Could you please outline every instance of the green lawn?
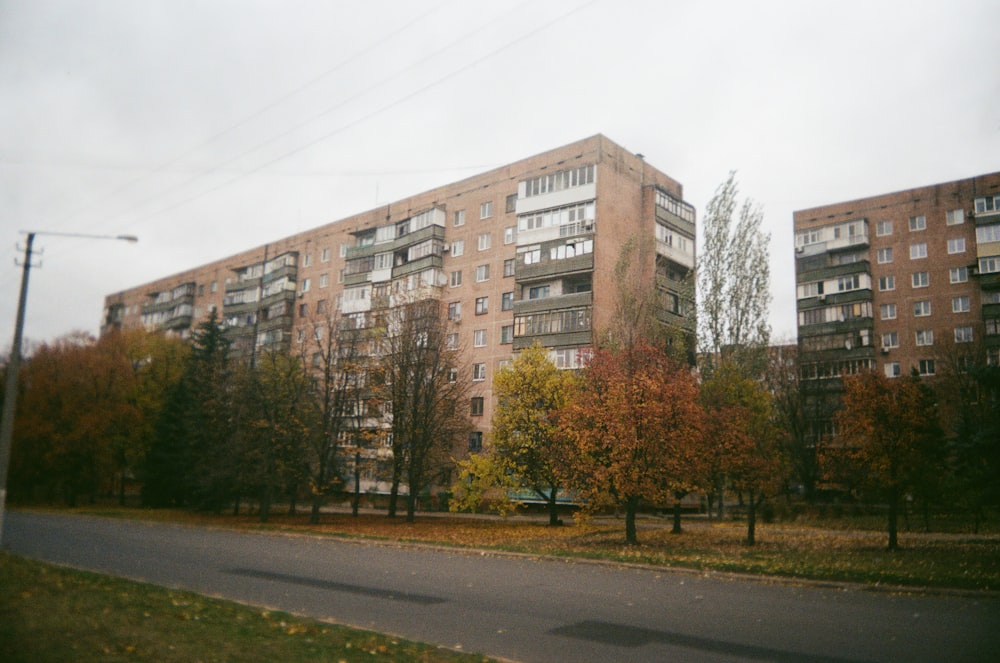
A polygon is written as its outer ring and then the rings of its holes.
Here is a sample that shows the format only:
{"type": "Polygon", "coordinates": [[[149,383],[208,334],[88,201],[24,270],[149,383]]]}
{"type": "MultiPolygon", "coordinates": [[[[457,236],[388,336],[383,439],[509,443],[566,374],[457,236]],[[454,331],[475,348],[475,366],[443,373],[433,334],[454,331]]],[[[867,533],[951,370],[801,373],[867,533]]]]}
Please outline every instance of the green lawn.
{"type": "Polygon", "coordinates": [[[276,661],[350,661],[449,662],[490,660],[483,657],[456,653],[427,645],[197,595],[49,565],[0,552],[0,660],[9,663],[35,663],[93,661],[146,661],[187,663],[197,661],[271,662],[276,661]]]}

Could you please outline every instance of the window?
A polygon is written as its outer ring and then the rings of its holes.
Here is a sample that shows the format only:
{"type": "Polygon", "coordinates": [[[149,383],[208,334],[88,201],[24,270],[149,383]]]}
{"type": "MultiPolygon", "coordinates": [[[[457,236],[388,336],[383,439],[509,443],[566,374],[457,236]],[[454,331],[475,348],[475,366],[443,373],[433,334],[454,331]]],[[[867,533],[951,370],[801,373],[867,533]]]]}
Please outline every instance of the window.
{"type": "Polygon", "coordinates": [[[887,236],[892,234],[893,230],[893,223],[890,219],[876,222],[876,236],[887,236]]]}
{"type": "Polygon", "coordinates": [[[912,232],[926,230],[926,220],[925,216],[915,216],[909,218],[909,230],[912,232]]]}
{"type": "Polygon", "coordinates": [[[948,254],[956,254],[965,252],[966,248],[965,238],[954,238],[947,241],[948,254]]]}
{"type": "Polygon", "coordinates": [[[988,318],[984,320],[984,324],[985,334],[991,336],[1000,335],[1000,319],[994,318],[988,318]]]}
{"type": "Polygon", "coordinates": [[[299,305],[299,309],[298,313],[299,317],[304,317],[308,316],[308,303],[303,303],[299,305]]]}
{"type": "Polygon", "coordinates": [[[993,273],[1000,272],[1000,256],[979,257],[979,270],[980,274],[993,273]]]}
{"type": "Polygon", "coordinates": [[[884,348],[895,348],[899,346],[898,336],[898,332],[890,332],[882,334],[881,339],[881,346],[884,348]]]}
{"type": "Polygon", "coordinates": [[[921,272],[916,272],[911,275],[911,283],[913,288],[929,287],[929,274],[926,270],[921,272]]]}
{"type": "Polygon", "coordinates": [[[448,304],[448,319],[452,321],[459,321],[461,318],[461,302],[452,302],[448,304]]]}
{"type": "Polygon", "coordinates": [[[860,288],[860,276],[856,274],[848,276],[839,277],[837,281],[837,288],[838,292],[842,292],[854,290],[860,288]]]}
{"type": "Polygon", "coordinates": [[[996,196],[991,196],[975,199],[975,209],[976,213],[992,212],[995,211],[1000,210],[1000,195],[996,196]]]}
{"type": "Polygon", "coordinates": [[[464,255],[464,240],[457,240],[452,242],[451,249],[451,253],[453,257],[458,257],[464,255]]]}
{"type": "Polygon", "coordinates": [[[471,452],[480,452],[482,449],[483,432],[476,431],[469,434],[468,450],[471,452]]]}
{"type": "Polygon", "coordinates": [[[476,298],[475,303],[475,311],[476,315],[482,315],[488,313],[488,296],[476,298]]]}
{"type": "Polygon", "coordinates": [[[540,248],[535,248],[521,253],[523,260],[524,264],[527,265],[539,263],[541,254],[540,248]]]}
{"type": "Polygon", "coordinates": [[[500,344],[511,344],[513,341],[513,325],[506,325],[501,327],[500,344]]]}
{"type": "Polygon", "coordinates": [[[931,303],[928,299],[914,302],[913,307],[913,313],[915,317],[923,317],[931,315],[931,303]]]}
{"type": "Polygon", "coordinates": [[[965,313],[970,311],[970,296],[959,296],[952,298],[952,307],[953,313],[965,313]]]}
{"type": "Polygon", "coordinates": [[[954,333],[955,343],[971,343],[973,340],[973,330],[972,326],[964,326],[962,327],[958,327],[954,329],[954,333]]]}
{"type": "Polygon", "coordinates": [[[516,212],[516,203],[518,198],[518,194],[511,194],[506,197],[505,204],[505,213],[512,213],[516,212]]]}
{"type": "Polygon", "coordinates": [[[946,224],[950,226],[963,224],[965,220],[963,209],[954,209],[946,212],[946,224]]]}
{"type": "Polygon", "coordinates": [[[489,201],[481,204],[480,209],[480,219],[485,219],[489,218],[493,216],[493,201],[489,201]]]}
{"type": "Polygon", "coordinates": [[[884,366],[885,377],[892,378],[899,377],[901,374],[901,368],[899,362],[887,362],[884,366]]]}
{"type": "Polygon", "coordinates": [[[488,250],[491,246],[491,233],[483,233],[478,236],[478,251],[488,250]]]}
{"type": "Polygon", "coordinates": [[[996,224],[991,224],[976,227],[977,242],[981,244],[1000,241],[1000,225],[996,224]]]}
{"type": "Polygon", "coordinates": [[[216,293],[217,291],[217,281],[213,281],[210,286],[210,292],[212,293],[216,293]]]}
{"type": "Polygon", "coordinates": [[[512,310],[513,306],[513,297],[514,293],[513,291],[502,293],[501,298],[501,310],[504,311],[512,310]]]}
{"type": "Polygon", "coordinates": [[[457,332],[453,332],[446,335],[446,349],[450,350],[454,350],[458,349],[459,343],[459,335],[457,332]]]}
{"type": "Polygon", "coordinates": [[[471,416],[483,416],[484,412],[484,397],[471,397],[471,416]]]}
{"type": "Polygon", "coordinates": [[[528,297],[529,300],[540,299],[549,297],[550,291],[550,285],[544,285],[542,286],[537,286],[529,288],[528,297]]]}
{"type": "Polygon", "coordinates": [[[329,274],[325,273],[319,276],[319,287],[324,288],[328,287],[329,283],[329,274]]]}
{"type": "Polygon", "coordinates": [[[879,287],[880,291],[890,291],[895,290],[895,279],[894,275],[884,276],[879,278],[879,287]]]}
{"type": "Polygon", "coordinates": [[[512,367],[513,361],[510,359],[503,359],[498,362],[498,371],[502,371],[512,367]]]}
{"type": "Polygon", "coordinates": [[[305,333],[304,329],[300,329],[302,328],[296,330],[296,340],[299,344],[303,342],[305,337],[305,333]]]}
{"type": "Polygon", "coordinates": [[[926,346],[933,345],[933,330],[919,330],[915,332],[915,342],[917,346],[926,346]]]}
{"type": "Polygon", "coordinates": [[[479,329],[474,331],[474,347],[486,347],[486,329],[479,329]]]}
{"type": "Polygon", "coordinates": [[[514,276],[515,268],[515,259],[505,259],[503,265],[503,277],[510,277],[514,276]]]}
{"type": "Polygon", "coordinates": [[[309,291],[310,290],[311,282],[309,278],[305,278],[302,282],[301,287],[301,292],[305,293],[309,291]]]}
{"type": "Polygon", "coordinates": [[[473,381],[484,381],[486,378],[486,363],[475,363],[473,366],[473,381]]]}
{"type": "Polygon", "coordinates": [[[339,245],[339,257],[343,258],[346,257],[348,248],[349,246],[347,243],[343,243],[339,245]]]}
{"type": "Polygon", "coordinates": [[[327,300],[321,300],[317,302],[316,311],[319,314],[323,314],[327,312],[328,303],[327,300]]]}
{"type": "Polygon", "coordinates": [[[312,254],[307,254],[304,256],[303,267],[307,267],[311,266],[312,262],[312,254]]]}
{"type": "Polygon", "coordinates": [[[884,264],[893,262],[893,250],[890,246],[886,248],[882,248],[877,250],[877,262],[880,264],[884,264]]]}
{"type": "Polygon", "coordinates": [[[454,212],[454,227],[463,226],[465,223],[465,210],[458,210],[454,212]]]}
{"type": "Polygon", "coordinates": [[[489,280],[490,270],[489,264],[486,264],[477,266],[476,271],[476,282],[483,282],[489,280]]]}
{"type": "Polygon", "coordinates": [[[896,319],[897,315],[897,305],[894,303],[880,304],[880,320],[889,320],[896,319]]]}
{"type": "Polygon", "coordinates": [[[910,258],[911,260],[927,258],[927,244],[925,243],[910,244],[910,258]]]}
{"type": "Polygon", "coordinates": [[[918,363],[918,371],[920,375],[924,375],[926,376],[935,374],[935,361],[932,359],[921,359],[918,363]]]}
{"type": "Polygon", "coordinates": [[[198,286],[198,295],[199,297],[204,296],[205,287],[203,283],[198,286]]]}
{"type": "Polygon", "coordinates": [[[507,245],[514,243],[516,240],[516,226],[509,226],[504,229],[504,244],[507,245]]]}
{"type": "Polygon", "coordinates": [[[968,267],[958,267],[949,269],[949,279],[952,284],[967,282],[968,280],[968,267]]]}
{"type": "Polygon", "coordinates": [[[330,248],[325,248],[321,250],[321,262],[325,263],[330,261],[330,248]]]}
{"type": "Polygon", "coordinates": [[[462,283],[462,270],[457,270],[450,273],[450,287],[459,287],[462,283]]]}

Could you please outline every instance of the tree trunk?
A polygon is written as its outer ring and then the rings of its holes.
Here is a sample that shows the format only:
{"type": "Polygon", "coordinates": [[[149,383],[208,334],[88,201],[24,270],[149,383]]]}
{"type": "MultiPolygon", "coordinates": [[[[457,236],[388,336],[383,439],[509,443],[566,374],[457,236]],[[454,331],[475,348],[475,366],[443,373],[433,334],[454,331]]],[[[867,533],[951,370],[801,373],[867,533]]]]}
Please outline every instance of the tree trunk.
{"type": "Polygon", "coordinates": [[[634,545],[638,543],[636,529],[636,515],[639,499],[638,497],[630,497],[626,499],[626,543],[630,545],[634,545]]]}
{"type": "Polygon", "coordinates": [[[263,523],[267,523],[268,521],[271,503],[271,494],[270,487],[266,486],[261,493],[259,522],[263,523]]]}
{"type": "Polygon", "coordinates": [[[547,499],[547,503],[549,514],[549,526],[558,526],[563,524],[561,519],[558,517],[557,500],[558,488],[552,487],[547,499]]]}
{"type": "Polygon", "coordinates": [[[755,546],[755,540],[756,516],[757,499],[755,491],[751,489],[748,493],[749,498],[747,516],[747,535],[746,544],[749,546],[755,546]]]}
{"type": "Polygon", "coordinates": [[[717,487],[718,496],[717,515],[718,520],[723,520],[725,515],[724,494],[724,480],[719,480],[717,487]]]}
{"type": "Polygon", "coordinates": [[[682,533],[681,520],[681,502],[682,496],[675,494],[675,500],[673,510],[673,525],[671,531],[672,534],[678,534],[682,533]]]}
{"type": "Polygon", "coordinates": [[[888,550],[893,551],[898,550],[898,489],[894,487],[890,489],[889,497],[888,526],[888,550]]]}
{"type": "Polygon", "coordinates": [[[313,496],[312,500],[309,523],[314,525],[319,523],[319,519],[322,497],[321,495],[317,494],[313,496]]]}
{"type": "Polygon", "coordinates": [[[356,452],[355,456],[354,471],[354,497],[352,505],[352,516],[357,517],[359,513],[360,497],[360,452],[356,452]]]}
{"type": "Polygon", "coordinates": [[[412,490],[407,494],[406,507],[406,522],[411,523],[415,522],[415,515],[417,495],[412,490]]]}

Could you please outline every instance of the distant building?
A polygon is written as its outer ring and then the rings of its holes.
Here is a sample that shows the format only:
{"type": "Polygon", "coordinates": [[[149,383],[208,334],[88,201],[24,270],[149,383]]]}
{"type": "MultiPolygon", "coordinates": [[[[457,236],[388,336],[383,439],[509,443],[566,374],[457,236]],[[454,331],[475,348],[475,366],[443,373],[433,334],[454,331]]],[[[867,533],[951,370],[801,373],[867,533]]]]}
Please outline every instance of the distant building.
{"type": "Polygon", "coordinates": [[[492,376],[520,350],[538,340],[559,368],[578,368],[594,341],[594,332],[607,326],[615,306],[615,265],[624,242],[633,234],[655,243],[655,265],[649,265],[650,287],[658,288],[666,304],[665,321],[693,332],[691,273],[695,264],[695,209],[684,201],[681,184],[600,134],[493,170],[106,297],[103,329],[144,327],[185,337],[214,310],[218,312],[239,357],[271,348],[295,350],[310,342],[310,316],[335,311],[362,329],[401,294],[438,299],[454,326],[455,342],[468,350],[467,360],[473,399],[470,414],[477,430],[469,439],[470,450],[477,450],[493,416],[492,376]]]}
{"type": "Polygon", "coordinates": [[[928,378],[940,372],[944,363],[982,360],[997,364],[1000,354],[1000,172],[966,179],[794,212],[799,358],[802,383],[812,382],[812,392],[827,395],[827,416],[816,422],[818,434],[829,431],[829,413],[839,397],[842,376],[872,369],[894,378],[915,371],[928,378]]]}

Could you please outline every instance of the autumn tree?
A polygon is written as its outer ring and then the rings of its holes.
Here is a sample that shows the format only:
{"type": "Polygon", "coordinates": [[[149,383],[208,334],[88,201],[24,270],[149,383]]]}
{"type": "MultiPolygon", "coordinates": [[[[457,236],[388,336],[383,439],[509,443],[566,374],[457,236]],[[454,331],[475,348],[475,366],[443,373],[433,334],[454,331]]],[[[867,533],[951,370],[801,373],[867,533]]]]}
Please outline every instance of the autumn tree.
{"type": "Polygon", "coordinates": [[[574,459],[560,469],[568,488],[576,491],[587,510],[608,507],[625,508],[626,543],[637,544],[636,515],[641,501],[667,503],[677,491],[693,490],[699,482],[703,417],[698,402],[697,384],[690,370],[670,360],[663,351],[652,347],[644,341],[638,341],[633,348],[616,352],[601,349],[595,353],[577,389],[559,416],[561,457],[574,459]]]}
{"type": "MultiPolygon", "coordinates": [[[[493,488],[502,491],[501,500],[513,488],[530,491],[547,504],[550,525],[560,525],[557,507],[560,488],[560,478],[556,468],[555,441],[558,431],[555,413],[565,406],[574,380],[573,372],[558,369],[549,358],[545,349],[537,343],[517,354],[511,366],[497,373],[494,379],[494,390],[498,403],[492,419],[490,447],[486,452],[460,465],[466,476],[494,484],[493,488]],[[483,458],[488,458],[497,467],[483,468],[483,458]]],[[[481,492],[471,491],[477,497],[481,492]]]]}
{"type": "Polygon", "coordinates": [[[769,497],[780,492],[784,485],[783,432],[777,427],[772,395],[764,383],[749,376],[735,363],[723,362],[701,386],[701,397],[707,420],[706,433],[712,443],[711,457],[716,474],[728,477],[730,486],[745,497],[747,509],[747,545],[756,545],[756,510],[769,497]]]}
{"type": "Polygon", "coordinates": [[[109,336],[97,341],[81,331],[40,346],[22,367],[24,391],[19,400],[12,451],[12,492],[30,494],[41,488],[49,497],[57,494],[72,506],[81,495],[113,492],[115,483],[115,449],[130,430],[139,425],[142,414],[126,396],[131,386],[118,338],[109,336]]]}
{"type": "MultiPolygon", "coordinates": [[[[342,487],[341,464],[337,456],[338,446],[342,439],[352,438],[353,446],[358,450],[365,445],[366,437],[362,426],[365,404],[372,398],[367,382],[371,361],[368,353],[375,340],[371,330],[357,327],[352,318],[343,316],[328,302],[323,302],[311,319],[299,349],[300,360],[304,369],[313,379],[313,393],[318,410],[319,430],[307,438],[308,448],[309,485],[311,497],[310,523],[315,524],[319,522],[320,509],[326,497],[342,487]]],[[[357,509],[357,495],[355,495],[355,514],[357,509]]]]}
{"type": "Polygon", "coordinates": [[[888,549],[898,549],[898,516],[901,502],[907,492],[916,488],[920,478],[938,454],[943,445],[933,396],[917,375],[891,379],[879,373],[868,372],[844,378],[843,406],[836,416],[842,453],[850,464],[860,485],[875,494],[881,494],[888,504],[888,549]]]}
{"type": "Polygon", "coordinates": [[[423,300],[395,307],[387,313],[385,337],[377,373],[381,401],[391,403],[392,463],[389,516],[395,517],[401,485],[406,484],[406,518],[409,523],[414,520],[417,500],[421,492],[436,479],[444,479],[437,474],[450,462],[452,448],[469,432],[467,382],[457,378],[461,366],[459,350],[447,346],[448,325],[438,300],[423,300]]]}
{"type": "MultiPolygon", "coordinates": [[[[723,362],[738,365],[743,373],[762,380],[766,372],[767,354],[770,332],[768,317],[770,293],[769,252],[770,236],[762,230],[763,216],[761,208],[749,197],[740,203],[735,172],[731,172],[726,182],[720,185],[707,205],[702,224],[704,240],[699,253],[697,272],[699,297],[698,332],[701,352],[699,366],[702,376],[708,380],[723,362]]],[[[720,517],[724,510],[724,494],[727,478],[724,474],[715,473],[715,487],[720,517]]]]}

